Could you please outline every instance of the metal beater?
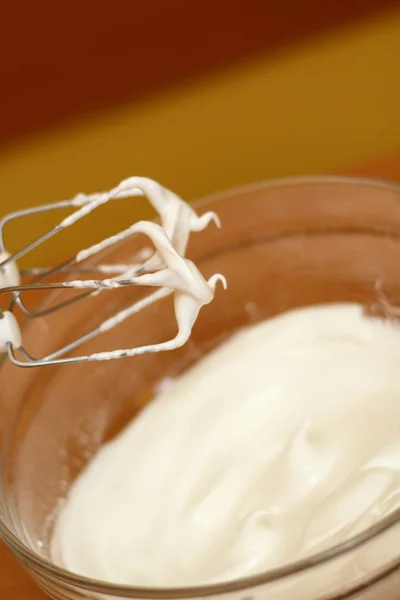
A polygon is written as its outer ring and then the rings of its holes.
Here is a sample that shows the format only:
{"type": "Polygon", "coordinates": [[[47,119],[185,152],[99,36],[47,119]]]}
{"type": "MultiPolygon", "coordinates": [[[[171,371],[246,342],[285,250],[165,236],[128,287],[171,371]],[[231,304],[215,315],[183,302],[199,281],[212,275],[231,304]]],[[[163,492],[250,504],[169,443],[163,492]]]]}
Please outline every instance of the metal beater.
{"type": "Polygon", "coordinates": [[[15,212],[0,219],[0,294],[12,294],[6,311],[0,310],[0,352],[7,353],[11,361],[19,367],[31,367],[55,365],[85,361],[101,361],[178,348],[188,340],[193,325],[202,306],[212,301],[218,280],[226,289],[226,281],[222,275],[216,274],[206,281],[194,263],[185,257],[190,234],[204,230],[212,221],[220,228],[218,216],[210,211],[199,217],[194,210],[178,196],[150,179],[131,176],[109,191],[95,194],[79,194],[71,199],[15,212]],[[33,358],[23,346],[23,337],[15,314],[18,308],[27,319],[46,318],[49,314],[103,291],[128,286],[157,286],[156,291],[102,322],[95,328],[55,351],[39,358],[33,358]],[[160,224],[148,221],[141,221],[87,248],[81,250],[73,257],[54,267],[48,268],[35,268],[20,272],[17,265],[17,261],[38,246],[90,214],[101,205],[120,199],[145,196],[160,216],[160,224]],[[163,343],[72,357],[64,356],[85,342],[116,326],[149,305],[173,293],[174,307],[178,328],[176,337],[163,343]],[[52,229],[11,255],[4,246],[4,229],[10,222],[36,214],[71,207],[73,212],[52,229]],[[82,266],[82,262],[128,237],[138,233],[145,234],[155,248],[148,254],[138,256],[133,264],[98,264],[88,267],[82,266]],[[80,289],[83,293],[45,309],[29,310],[24,302],[23,295],[28,290],[80,289]],[[52,282],[47,281],[56,274],[73,275],[77,279],[52,282]],[[95,279],[83,279],[85,272],[98,273],[99,277],[95,279]],[[21,276],[31,275],[34,279],[28,284],[21,284],[21,276]]]}

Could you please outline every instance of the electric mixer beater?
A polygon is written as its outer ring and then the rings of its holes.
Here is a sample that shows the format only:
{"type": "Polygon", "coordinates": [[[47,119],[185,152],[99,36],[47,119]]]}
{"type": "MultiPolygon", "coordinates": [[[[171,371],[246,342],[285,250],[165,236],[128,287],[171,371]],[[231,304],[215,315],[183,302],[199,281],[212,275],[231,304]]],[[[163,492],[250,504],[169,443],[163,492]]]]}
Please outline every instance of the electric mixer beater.
{"type": "Polygon", "coordinates": [[[204,230],[213,221],[219,228],[220,224],[216,213],[208,212],[199,217],[189,205],[176,195],[150,179],[137,177],[130,177],[108,192],[89,194],[79,194],[72,199],[19,211],[8,215],[0,221],[0,294],[11,294],[11,300],[6,310],[0,310],[0,353],[7,353],[11,361],[19,367],[45,366],[86,361],[101,361],[178,348],[187,341],[202,306],[211,302],[214,296],[216,284],[220,281],[225,289],[227,283],[222,275],[216,274],[206,281],[194,263],[185,257],[190,233],[204,230]],[[127,286],[151,286],[159,289],[101,322],[98,326],[53,352],[39,358],[32,357],[23,345],[21,330],[15,314],[18,308],[27,319],[46,318],[49,314],[76,302],[104,291],[127,286]],[[145,196],[160,216],[160,224],[148,221],[140,221],[119,232],[87,248],[81,250],[73,257],[54,267],[48,268],[36,268],[20,272],[17,265],[18,260],[41,244],[76,223],[102,205],[118,199],[145,196]],[[72,357],[64,356],[85,342],[116,326],[145,307],[173,293],[178,332],[174,338],[161,343],[72,357]],[[73,212],[52,229],[13,254],[7,253],[4,242],[4,229],[10,222],[36,214],[71,207],[73,212]],[[81,266],[83,261],[95,258],[99,253],[126,238],[139,233],[146,235],[154,246],[154,251],[137,257],[137,261],[131,264],[96,264],[88,270],[81,266]],[[83,290],[78,296],[58,303],[50,308],[29,310],[23,300],[24,292],[43,290],[52,291],[58,289],[83,290]],[[80,278],[49,282],[49,278],[60,274],[69,275],[80,278]],[[21,275],[33,275],[31,283],[21,284],[21,275]],[[83,274],[88,271],[97,275],[96,279],[83,279],[83,274]]]}

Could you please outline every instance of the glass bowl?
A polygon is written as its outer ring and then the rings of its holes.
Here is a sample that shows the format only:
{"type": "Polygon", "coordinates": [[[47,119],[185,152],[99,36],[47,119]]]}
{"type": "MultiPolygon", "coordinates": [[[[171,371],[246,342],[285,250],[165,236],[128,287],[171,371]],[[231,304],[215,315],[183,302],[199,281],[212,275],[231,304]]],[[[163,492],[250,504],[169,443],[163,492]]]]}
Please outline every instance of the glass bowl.
{"type": "MultiPolygon", "coordinates": [[[[313,177],[282,180],[231,191],[198,203],[198,211],[215,210],[222,220],[222,231],[212,227],[192,237],[188,253],[206,277],[219,271],[228,278],[228,292],[218,288],[215,300],[202,310],[190,341],[178,351],[140,356],[133,359],[38,369],[18,369],[4,359],[0,371],[0,440],[2,452],[0,491],[0,534],[39,585],[53,598],[75,600],[82,598],[136,598],[161,599],[218,597],[239,600],[305,600],[349,598],[387,600],[400,599],[400,549],[393,555],[393,536],[400,541],[400,510],[345,543],[297,563],[240,581],[188,589],[134,589],[79,577],[53,565],[48,557],[49,541],[55,516],[73,481],[100,446],[118,433],[154,395],[163,379],[177,376],[241,327],[294,307],[331,302],[361,302],[369,312],[380,313],[400,301],[400,189],[390,184],[368,180],[328,177],[313,177]],[[339,575],[344,561],[362,550],[373,566],[366,574],[339,575]]],[[[47,318],[29,322],[24,331],[25,345],[33,355],[42,355],[97,324],[99,314],[108,315],[149,292],[143,289],[122,288],[79,302],[47,318]]],[[[115,329],[85,344],[83,353],[142,344],[171,338],[176,333],[170,298],[149,307],[115,329]]],[[[126,262],[141,246],[142,241],[135,238],[124,242],[106,254],[107,261],[126,262]]],[[[48,306],[57,300],[57,294],[45,300],[48,306]]]]}

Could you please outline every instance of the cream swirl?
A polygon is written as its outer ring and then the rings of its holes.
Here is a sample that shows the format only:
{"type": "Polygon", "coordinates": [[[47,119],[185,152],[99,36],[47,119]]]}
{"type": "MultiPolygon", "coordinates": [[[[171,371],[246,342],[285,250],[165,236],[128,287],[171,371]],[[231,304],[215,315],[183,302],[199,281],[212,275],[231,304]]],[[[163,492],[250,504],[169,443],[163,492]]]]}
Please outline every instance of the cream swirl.
{"type": "MultiPolygon", "coordinates": [[[[73,486],[57,522],[53,544],[53,558],[71,571],[115,583],[151,586],[197,585],[236,579],[290,563],[341,542],[381,518],[399,504],[400,487],[400,330],[391,323],[365,317],[360,306],[342,304],[298,309],[242,330],[170,385],[117,438],[102,449],[73,486]]],[[[366,572],[373,567],[361,553],[358,567],[366,572]]]]}

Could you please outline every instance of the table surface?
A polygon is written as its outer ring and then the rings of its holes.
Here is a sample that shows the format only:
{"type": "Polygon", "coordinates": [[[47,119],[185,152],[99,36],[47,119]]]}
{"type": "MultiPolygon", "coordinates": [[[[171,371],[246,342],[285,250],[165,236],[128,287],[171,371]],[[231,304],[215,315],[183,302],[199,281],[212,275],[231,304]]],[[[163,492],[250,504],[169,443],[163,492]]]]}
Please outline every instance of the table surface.
{"type": "MultiPolygon", "coordinates": [[[[45,600],[46,596],[36,587],[11,554],[4,544],[0,542],[0,598],[7,598],[7,600],[45,600]]],[[[400,151],[393,154],[350,169],[346,174],[370,177],[375,177],[381,179],[395,181],[400,183],[400,151]]]]}

